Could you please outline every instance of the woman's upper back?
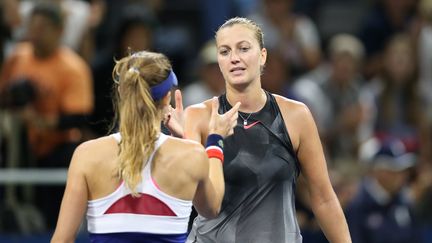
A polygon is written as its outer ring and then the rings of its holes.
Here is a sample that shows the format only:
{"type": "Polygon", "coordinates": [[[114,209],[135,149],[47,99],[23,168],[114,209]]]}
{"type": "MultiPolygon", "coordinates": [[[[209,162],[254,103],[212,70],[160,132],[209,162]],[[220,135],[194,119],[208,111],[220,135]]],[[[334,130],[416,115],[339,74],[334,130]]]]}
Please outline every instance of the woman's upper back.
{"type": "Polygon", "coordinates": [[[199,182],[208,176],[208,161],[202,146],[194,142],[173,138],[160,134],[155,144],[155,148],[141,170],[141,180],[135,189],[138,194],[137,198],[132,195],[132,191],[127,187],[125,182],[119,179],[117,174],[118,168],[118,144],[121,138],[119,134],[115,134],[85,143],[78,150],[79,158],[89,158],[86,160],[80,159],[80,165],[86,181],[88,189],[87,217],[88,229],[94,239],[101,237],[106,233],[127,234],[131,232],[161,235],[175,235],[183,239],[186,233],[193,200],[199,182]]]}
{"type": "MultiPolygon", "coordinates": [[[[208,164],[205,163],[206,159],[204,150],[200,144],[191,141],[172,138],[168,138],[164,135],[160,135],[164,138],[159,147],[155,147],[154,154],[143,167],[143,171],[146,164],[151,166],[150,171],[152,179],[161,191],[173,197],[185,200],[192,200],[197,186],[198,181],[208,173],[208,164]]],[[[122,182],[118,175],[118,154],[119,150],[118,141],[111,135],[87,142],[83,144],[77,149],[86,160],[81,159],[81,166],[87,182],[88,190],[88,200],[95,200],[112,194],[119,186],[122,182]]]]}

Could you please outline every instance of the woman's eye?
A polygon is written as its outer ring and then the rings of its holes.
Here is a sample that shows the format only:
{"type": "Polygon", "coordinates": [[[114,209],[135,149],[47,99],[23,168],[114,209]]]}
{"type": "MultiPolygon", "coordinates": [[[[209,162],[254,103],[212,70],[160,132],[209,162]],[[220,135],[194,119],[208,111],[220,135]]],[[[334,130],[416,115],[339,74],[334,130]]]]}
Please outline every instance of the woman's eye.
{"type": "Polygon", "coordinates": [[[249,50],[251,48],[247,47],[242,47],[239,49],[243,52],[245,52],[249,50]]]}
{"type": "Polygon", "coordinates": [[[219,53],[222,55],[227,55],[228,54],[228,50],[221,50],[219,53]]]}

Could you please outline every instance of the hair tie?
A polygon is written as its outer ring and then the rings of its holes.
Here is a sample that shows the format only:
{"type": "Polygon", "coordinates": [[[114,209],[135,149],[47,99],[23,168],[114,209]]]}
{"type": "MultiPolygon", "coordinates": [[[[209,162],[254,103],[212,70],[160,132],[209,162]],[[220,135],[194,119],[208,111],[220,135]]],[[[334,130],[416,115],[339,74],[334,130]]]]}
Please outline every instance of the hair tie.
{"type": "Polygon", "coordinates": [[[139,68],[133,67],[131,67],[131,69],[130,67],[128,71],[131,72],[133,72],[139,75],[140,75],[140,73],[138,69],[139,68]]]}

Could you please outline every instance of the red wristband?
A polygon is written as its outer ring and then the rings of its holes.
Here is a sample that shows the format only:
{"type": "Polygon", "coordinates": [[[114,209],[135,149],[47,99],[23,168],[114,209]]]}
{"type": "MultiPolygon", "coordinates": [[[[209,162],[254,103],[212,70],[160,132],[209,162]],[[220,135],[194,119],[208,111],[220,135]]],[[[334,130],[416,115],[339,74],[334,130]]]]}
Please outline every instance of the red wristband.
{"type": "Polygon", "coordinates": [[[224,155],[222,149],[217,146],[210,146],[206,148],[206,151],[208,158],[216,158],[220,160],[223,165],[224,159],[224,155]]]}

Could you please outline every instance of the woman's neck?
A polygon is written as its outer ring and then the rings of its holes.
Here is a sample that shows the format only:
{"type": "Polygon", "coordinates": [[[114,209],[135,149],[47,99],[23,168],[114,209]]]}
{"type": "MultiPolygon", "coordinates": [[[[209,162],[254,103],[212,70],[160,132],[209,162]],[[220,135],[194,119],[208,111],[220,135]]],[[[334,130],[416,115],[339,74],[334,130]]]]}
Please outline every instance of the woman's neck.
{"type": "Polygon", "coordinates": [[[238,102],[241,102],[240,111],[246,113],[251,113],[256,112],[262,109],[266,102],[267,98],[265,93],[263,89],[259,87],[249,87],[245,89],[241,90],[236,89],[232,87],[227,87],[226,94],[227,100],[232,106],[238,102]]]}

